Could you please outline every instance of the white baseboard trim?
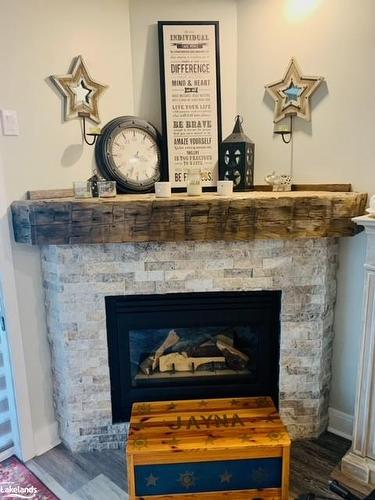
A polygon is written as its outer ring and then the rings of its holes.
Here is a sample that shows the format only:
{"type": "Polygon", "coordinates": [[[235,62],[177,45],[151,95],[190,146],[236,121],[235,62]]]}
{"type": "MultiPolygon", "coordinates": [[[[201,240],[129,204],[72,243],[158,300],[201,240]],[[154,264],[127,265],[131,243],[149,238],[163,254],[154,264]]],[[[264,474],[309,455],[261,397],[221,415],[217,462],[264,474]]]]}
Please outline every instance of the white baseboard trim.
{"type": "Polygon", "coordinates": [[[57,422],[53,422],[53,423],[44,428],[39,430],[35,432],[34,437],[35,452],[35,456],[38,456],[46,452],[61,443],[61,441],[58,432],[58,426],[57,422]]]}
{"type": "Polygon", "coordinates": [[[340,411],[330,407],[329,410],[329,421],[327,430],[332,433],[352,441],[353,425],[353,416],[340,411]]]}
{"type": "Polygon", "coordinates": [[[10,456],[15,455],[15,448],[13,445],[12,447],[0,453],[0,462],[1,462],[5,460],[10,457],[10,456]]]}

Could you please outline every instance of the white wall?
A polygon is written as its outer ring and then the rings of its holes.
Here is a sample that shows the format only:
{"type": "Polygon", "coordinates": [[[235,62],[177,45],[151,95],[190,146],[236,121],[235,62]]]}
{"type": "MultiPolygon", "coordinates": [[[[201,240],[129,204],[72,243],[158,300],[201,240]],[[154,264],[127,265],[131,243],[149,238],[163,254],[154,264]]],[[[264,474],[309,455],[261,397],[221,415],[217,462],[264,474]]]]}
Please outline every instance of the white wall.
{"type": "MultiPolygon", "coordinates": [[[[0,55],[1,67],[0,90],[0,108],[18,110],[20,137],[0,137],[0,151],[4,171],[5,203],[7,207],[14,200],[22,198],[26,190],[62,187],[71,187],[72,181],[89,178],[93,161],[93,149],[81,143],[80,126],[78,120],[62,123],[61,114],[61,100],[47,80],[48,75],[67,73],[73,56],[82,54],[94,79],[110,85],[100,103],[100,112],[103,123],[116,116],[133,113],[132,76],[128,0],[66,0],[62,2],[46,0],[0,0],[0,55]]],[[[38,249],[13,244],[13,257],[23,342],[25,350],[26,371],[31,402],[32,420],[36,454],[42,452],[56,440],[56,428],[52,404],[51,389],[50,357],[46,334],[38,249]]],[[[5,246],[7,235],[2,234],[1,246],[5,246]]]]}
{"type": "MultiPolygon", "coordinates": [[[[375,40],[373,21],[375,14],[375,1],[363,0],[357,4],[350,0],[238,0],[238,31],[239,47],[238,78],[238,107],[244,115],[246,129],[256,144],[255,182],[261,183],[266,173],[274,169],[280,172],[288,171],[290,160],[290,148],[272,134],[273,126],[272,102],[264,96],[264,85],[281,78],[291,57],[295,55],[305,75],[323,75],[327,80],[312,99],[312,124],[297,119],[294,140],[294,178],[296,182],[343,182],[352,183],[354,189],[375,193],[375,131],[373,119],[375,108],[373,93],[375,81],[375,67],[373,63],[375,40]]],[[[338,278],[338,293],[331,401],[331,406],[345,413],[353,414],[355,383],[359,350],[362,274],[364,255],[364,236],[340,240],[340,268],[338,278]]]]}

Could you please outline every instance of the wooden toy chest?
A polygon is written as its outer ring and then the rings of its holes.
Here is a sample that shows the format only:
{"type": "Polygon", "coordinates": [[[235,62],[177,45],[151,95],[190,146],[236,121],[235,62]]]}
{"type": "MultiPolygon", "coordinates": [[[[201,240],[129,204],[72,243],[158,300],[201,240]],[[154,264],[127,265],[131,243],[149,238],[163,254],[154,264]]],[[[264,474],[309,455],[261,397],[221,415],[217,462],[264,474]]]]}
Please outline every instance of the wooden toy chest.
{"type": "Polygon", "coordinates": [[[129,489],[130,499],[204,499],[208,500],[231,499],[288,499],[290,439],[286,429],[282,423],[270,398],[250,398],[220,399],[167,402],[139,403],[133,404],[127,451],[129,489]]]}

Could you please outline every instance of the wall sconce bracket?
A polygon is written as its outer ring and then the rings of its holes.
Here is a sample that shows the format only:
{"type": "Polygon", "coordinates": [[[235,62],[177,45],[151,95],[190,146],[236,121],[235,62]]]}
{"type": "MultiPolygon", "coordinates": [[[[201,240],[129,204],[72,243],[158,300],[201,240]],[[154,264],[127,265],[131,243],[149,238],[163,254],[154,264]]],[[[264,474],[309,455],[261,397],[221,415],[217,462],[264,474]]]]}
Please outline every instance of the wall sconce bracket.
{"type": "Polygon", "coordinates": [[[90,117],[90,113],[86,112],[78,112],[78,117],[81,118],[82,122],[82,136],[86,144],[90,145],[90,146],[95,144],[97,139],[101,134],[101,132],[99,128],[92,129],[87,134],[86,131],[86,119],[90,117]],[[88,137],[92,137],[92,140],[89,140],[88,137]]]}

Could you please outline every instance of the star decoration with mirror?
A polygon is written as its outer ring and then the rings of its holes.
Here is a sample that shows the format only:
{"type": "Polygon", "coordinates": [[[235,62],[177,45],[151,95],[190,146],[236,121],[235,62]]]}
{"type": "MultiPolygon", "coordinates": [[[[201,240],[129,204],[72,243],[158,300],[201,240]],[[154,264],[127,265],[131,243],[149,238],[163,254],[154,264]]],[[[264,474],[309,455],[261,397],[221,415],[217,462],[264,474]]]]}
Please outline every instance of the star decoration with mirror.
{"type": "Polygon", "coordinates": [[[98,107],[98,101],[107,86],[100,83],[92,79],[88,71],[82,56],[77,56],[73,62],[71,72],[65,75],[52,75],[50,80],[54,83],[64,99],[64,109],[66,121],[80,116],[80,113],[85,113],[89,119],[96,123],[100,123],[98,107]]]}
{"type": "Polygon", "coordinates": [[[271,84],[265,86],[266,90],[275,102],[274,113],[274,122],[276,123],[288,116],[297,116],[308,121],[311,119],[310,98],[317,89],[324,79],[323,77],[303,76],[295,59],[293,57],[289,64],[283,79],[271,84]]]}

